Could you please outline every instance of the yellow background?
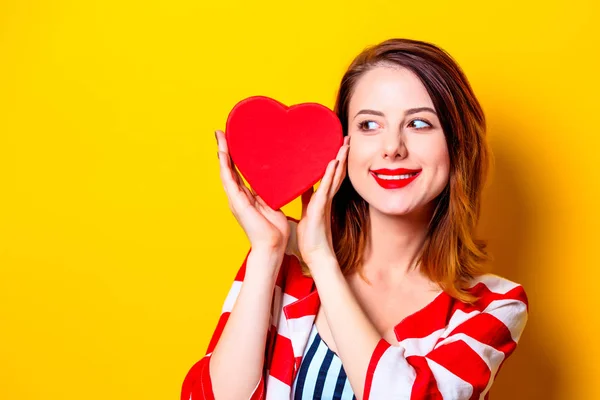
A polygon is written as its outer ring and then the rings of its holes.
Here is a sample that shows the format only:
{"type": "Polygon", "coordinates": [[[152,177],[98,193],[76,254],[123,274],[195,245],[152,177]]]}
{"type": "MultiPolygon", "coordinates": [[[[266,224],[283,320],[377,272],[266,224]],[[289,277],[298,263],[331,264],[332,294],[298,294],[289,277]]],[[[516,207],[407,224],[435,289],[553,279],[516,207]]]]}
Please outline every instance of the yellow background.
{"type": "MultiPolygon", "coordinates": [[[[332,107],[340,78],[351,59],[365,47],[391,37],[406,37],[434,42],[450,52],[466,72],[486,113],[497,166],[486,197],[481,229],[496,257],[495,271],[524,285],[530,297],[530,320],[517,352],[506,362],[492,390],[492,399],[600,399],[599,265],[597,240],[599,217],[598,173],[599,119],[598,7],[593,0],[551,1],[454,2],[348,1],[261,2],[131,1],[4,0],[0,2],[0,400],[59,399],[176,399],[187,369],[204,354],[225,295],[249,244],[231,215],[218,176],[214,129],[224,129],[227,113],[236,102],[250,95],[269,95],[287,104],[315,101],[332,107]]],[[[297,217],[298,201],[283,210],[297,217]]]]}

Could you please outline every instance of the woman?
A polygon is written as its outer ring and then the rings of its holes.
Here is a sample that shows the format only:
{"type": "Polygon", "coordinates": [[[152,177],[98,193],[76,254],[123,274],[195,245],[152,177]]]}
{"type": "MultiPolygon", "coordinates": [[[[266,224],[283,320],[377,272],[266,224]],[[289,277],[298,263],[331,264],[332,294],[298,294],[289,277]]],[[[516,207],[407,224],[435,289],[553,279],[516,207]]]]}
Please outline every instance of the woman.
{"type": "Polygon", "coordinates": [[[317,192],[310,190],[302,196],[302,216],[299,222],[269,208],[260,197],[244,186],[231,162],[223,132],[217,131],[221,176],[232,211],[252,244],[226,300],[220,320],[204,357],[190,369],[183,384],[181,400],[224,399],[475,399],[486,398],[503,361],[513,352],[527,321],[528,303],[522,286],[484,270],[489,258],[484,243],[474,238],[489,158],[483,112],[462,70],[448,54],[432,44],[408,39],[391,39],[363,51],[352,63],[342,81],[335,107],[346,137],[337,157],[329,163],[317,192]]]}

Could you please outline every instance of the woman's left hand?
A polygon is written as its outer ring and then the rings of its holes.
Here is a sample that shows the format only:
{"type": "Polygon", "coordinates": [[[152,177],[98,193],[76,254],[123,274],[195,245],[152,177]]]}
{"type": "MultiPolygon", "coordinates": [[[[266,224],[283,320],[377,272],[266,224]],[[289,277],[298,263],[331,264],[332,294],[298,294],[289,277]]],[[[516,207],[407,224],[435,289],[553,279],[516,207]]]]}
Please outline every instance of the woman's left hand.
{"type": "Polygon", "coordinates": [[[345,177],[349,144],[349,137],[345,136],[343,144],[339,150],[336,158],[329,163],[317,191],[310,187],[302,196],[302,216],[297,228],[298,248],[301,254],[302,260],[312,271],[325,261],[336,260],[335,252],[333,248],[331,228],[331,213],[332,199],[339,189],[345,177]]]}

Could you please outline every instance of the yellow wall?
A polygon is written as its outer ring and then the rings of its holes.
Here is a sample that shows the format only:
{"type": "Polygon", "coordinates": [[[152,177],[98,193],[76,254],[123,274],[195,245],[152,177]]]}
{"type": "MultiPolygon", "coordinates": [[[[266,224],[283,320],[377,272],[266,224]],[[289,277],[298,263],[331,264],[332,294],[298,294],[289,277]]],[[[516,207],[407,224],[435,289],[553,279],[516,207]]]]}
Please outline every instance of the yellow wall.
{"type": "MultiPolygon", "coordinates": [[[[187,369],[204,353],[226,292],[247,249],[247,241],[230,214],[218,177],[214,129],[223,129],[229,109],[240,99],[255,94],[269,95],[287,104],[316,101],[332,107],[339,80],[349,61],[365,46],[394,36],[433,41],[449,51],[462,65],[486,111],[497,166],[486,200],[481,226],[496,256],[496,272],[524,284],[530,297],[530,321],[516,354],[505,365],[491,394],[497,399],[600,399],[598,259],[598,177],[599,116],[598,7],[593,0],[543,1],[462,2],[344,1],[263,2],[262,7],[241,1],[129,1],[3,0],[0,4],[0,398],[10,400],[57,399],[175,399],[187,369]]],[[[297,201],[283,210],[297,217],[297,201]]]]}

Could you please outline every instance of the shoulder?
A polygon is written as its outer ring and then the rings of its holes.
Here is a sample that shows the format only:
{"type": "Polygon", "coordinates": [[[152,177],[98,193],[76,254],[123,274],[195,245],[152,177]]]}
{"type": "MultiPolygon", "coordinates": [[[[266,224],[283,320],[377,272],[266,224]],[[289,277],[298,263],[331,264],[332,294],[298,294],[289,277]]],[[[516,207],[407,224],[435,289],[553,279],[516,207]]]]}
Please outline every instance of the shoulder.
{"type": "Polygon", "coordinates": [[[469,284],[469,291],[473,294],[480,298],[479,302],[488,303],[493,301],[506,300],[512,300],[520,302],[528,308],[528,300],[526,292],[522,285],[499,275],[488,273],[472,278],[469,284]]]}
{"type": "Polygon", "coordinates": [[[485,274],[474,278],[470,282],[469,292],[477,297],[477,301],[472,304],[460,303],[456,304],[451,320],[451,325],[467,322],[477,329],[492,328],[496,333],[505,329],[516,343],[519,339],[528,319],[529,308],[527,295],[522,285],[503,277],[493,274],[485,274]]]}

